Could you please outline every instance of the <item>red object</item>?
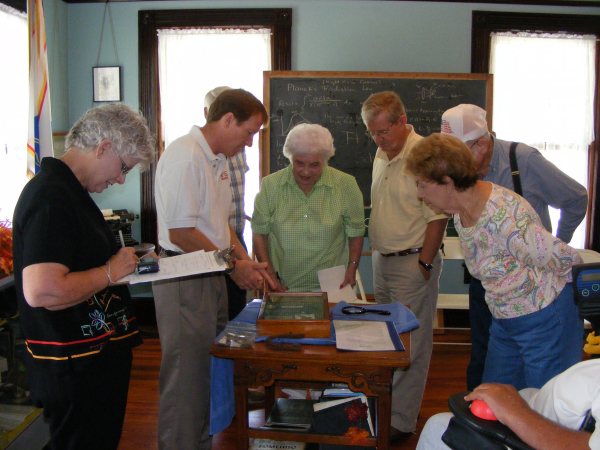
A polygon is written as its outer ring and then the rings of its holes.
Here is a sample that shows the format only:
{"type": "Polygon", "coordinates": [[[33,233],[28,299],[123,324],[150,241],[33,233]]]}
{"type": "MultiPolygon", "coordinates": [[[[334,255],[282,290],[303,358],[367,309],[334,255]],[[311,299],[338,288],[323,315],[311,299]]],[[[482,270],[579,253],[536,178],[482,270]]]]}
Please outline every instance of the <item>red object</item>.
{"type": "Polygon", "coordinates": [[[482,419],[489,420],[498,420],[487,404],[481,400],[474,400],[471,405],[471,412],[476,416],[482,419]]]}
{"type": "Polygon", "coordinates": [[[359,444],[363,445],[367,443],[366,439],[369,435],[369,431],[356,427],[349,427],[348,431],[343,435],[351,438],[351,444],[359,444]]]}
{"type": "Polygon", "coordinates": [[[357,400],[353,400],[350,405],[343,409],[347,415],[348,421],[355,422],[362,418],[366,420],[368,419],[368,407],[366,403],[363,403],[357,400]]]}

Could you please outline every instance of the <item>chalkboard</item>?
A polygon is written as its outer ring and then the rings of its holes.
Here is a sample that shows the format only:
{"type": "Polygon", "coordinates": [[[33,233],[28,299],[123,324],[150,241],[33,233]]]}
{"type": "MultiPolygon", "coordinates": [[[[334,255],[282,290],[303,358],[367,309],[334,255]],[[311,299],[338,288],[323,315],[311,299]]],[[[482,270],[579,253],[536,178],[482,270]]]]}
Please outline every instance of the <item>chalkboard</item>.
{"type": "Polygon", "coordinates": [[[370,197],[372,166],[377,147],[372,139],[366,135],[366,128],[361,119],[361,104],[373,93],[390,90],[395,91],[401,98],[405,106],[409,124],[413,125],[418,135],[427,136],[433,132],[439,132],[442,114],[448,109],[461,103],[476,104],[488,111],[488,123],[491,123],[491,108],[492,76],[485,74],[452,74],[368,72],[309,72],[275,71],[264,73],[264,100],[270,115],[269,127],[263,135],[261,171],[263,176],[286,167],[290,162],[281,152],[288,132],[299,123],[315,123],[323,125],[331,131],[336,149],[335,155],[329,161],[329,165],[350,174],[355,177],[363,194],[365,205],[370,206],[370,197]]]}

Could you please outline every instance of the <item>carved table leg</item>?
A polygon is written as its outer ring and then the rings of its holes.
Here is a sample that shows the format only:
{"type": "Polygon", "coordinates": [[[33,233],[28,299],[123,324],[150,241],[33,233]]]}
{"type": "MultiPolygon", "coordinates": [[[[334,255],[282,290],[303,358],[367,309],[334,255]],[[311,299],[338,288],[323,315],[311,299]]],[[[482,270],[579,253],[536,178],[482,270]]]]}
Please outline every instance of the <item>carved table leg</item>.
{"type": "Polygon", "coordinates": [[[378,425],[377,448],[379,450],[388,450],[389,446],[389,441],[391,421],[391,398],[389,394],[387,395],[379,395],[377,398],[377,406],[378,425]]]}
{"type": "Polygon", "coordinates": [[[236,400],[235,405],[237,428],[237,448],[240,450],[245,450],[249,447],[248,438],[248,419],[247,396],[247,386],[235,384],[235,396],[236,400]]]}

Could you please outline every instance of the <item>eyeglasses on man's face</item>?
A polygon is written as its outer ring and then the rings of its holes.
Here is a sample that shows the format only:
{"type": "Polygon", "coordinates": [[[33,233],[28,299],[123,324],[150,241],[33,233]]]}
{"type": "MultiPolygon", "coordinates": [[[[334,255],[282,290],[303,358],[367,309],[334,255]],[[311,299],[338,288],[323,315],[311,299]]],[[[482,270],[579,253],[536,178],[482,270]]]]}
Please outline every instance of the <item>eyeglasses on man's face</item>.
{"type": "Polygon", "coordinates": [[[469,144],[469,149],[472,150],[474,146],[478,144],[481,138],[478,138],[480,139],[476,139],[470,146],[469,144]]]}
{"type": "Polygon", "coordinates": [[[374,131],[371,131],[367,130],[366,133],[367,136],[373,139],[375,139],[375,137],[381,137],[387,135],[393,126],[394,126],[399,122],[394,122],[386,129],[374,131]]]}

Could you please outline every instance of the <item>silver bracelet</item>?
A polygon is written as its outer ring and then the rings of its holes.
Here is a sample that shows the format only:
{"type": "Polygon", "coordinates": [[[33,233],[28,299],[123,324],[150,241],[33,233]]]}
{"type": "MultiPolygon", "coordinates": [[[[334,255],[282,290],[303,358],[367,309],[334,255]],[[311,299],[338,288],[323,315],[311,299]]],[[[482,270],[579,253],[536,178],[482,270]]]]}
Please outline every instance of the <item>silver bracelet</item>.
{"type": "Polygon", "coordinates": [[[100,267],[106,274],[109,282],[109,286],[112,283],[114,283],[110,276],[110,261],[107,261],[108,266],[108,270],[104,269],[103,266],[100,266],[100,267]]]}
{"type": "Polygon", "coordinates": [[[349,264],[355,264],[357,267],[359,264],[359,263],[355,261],[350,261],[349,264]]]}

